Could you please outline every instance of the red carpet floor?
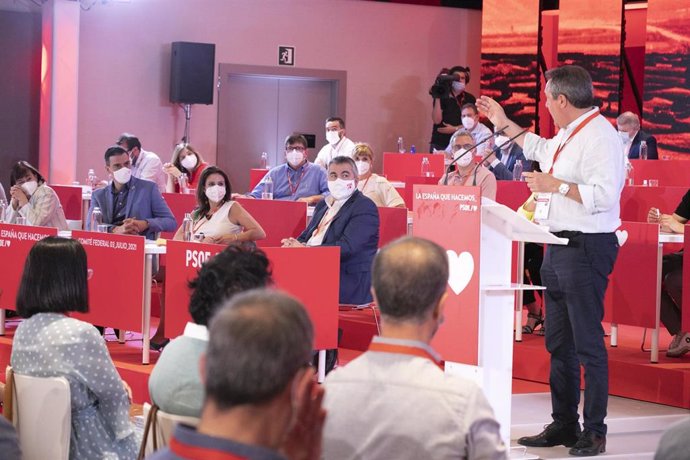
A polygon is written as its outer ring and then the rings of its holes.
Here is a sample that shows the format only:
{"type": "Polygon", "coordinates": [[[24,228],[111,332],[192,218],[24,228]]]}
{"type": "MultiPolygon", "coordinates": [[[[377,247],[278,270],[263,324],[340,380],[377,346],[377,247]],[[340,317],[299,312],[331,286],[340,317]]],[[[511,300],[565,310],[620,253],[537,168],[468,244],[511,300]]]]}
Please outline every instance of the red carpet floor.
{"type": "MultiPolygon", "coordinates": [[[[619,347],[609,348],[610,384],[610,394],[618,396],[690,409],[690,354],[680,359],[667,358],[660,351],[660,363],[654,364],[649,363],[649,353],[640,350],[643,329],[631,327],[620,327],[619,332],[619,347]]],[[[536,335],[525,335],[522,343],[515,343],[514,354],[513,393],[529,393],[548,392],[549,356],[544,347],[544,338],[536,335]]],[[[141,365],[141,335],[129,333],[124,344],[117,343],[113,334],[109,332],[106,336],[108,348],[120,375],[132,387],[135,403],[142,403],[149,400],[147,385],[149,375],[158,357],[158,352],[151,351],[151,365],[141,365]]],[[[366,311],[341,313],[340,326],[343,330],[339,359],[340,365],[344,365],[361,354],[377,330],[371,311],[366,311]]],[[[18,321],[8,320],[7,325],[7,334],[0,338],[0,370],[9,364],[13,333],[18,321]]],[[[667,345],[670,339],[664,332],[660,341],[662,348],[667,345]]],[[[645,347],[649,348],[649,333],[645,347]]],[[[0,378],[4,381],[4,372],[0,378]]]]}

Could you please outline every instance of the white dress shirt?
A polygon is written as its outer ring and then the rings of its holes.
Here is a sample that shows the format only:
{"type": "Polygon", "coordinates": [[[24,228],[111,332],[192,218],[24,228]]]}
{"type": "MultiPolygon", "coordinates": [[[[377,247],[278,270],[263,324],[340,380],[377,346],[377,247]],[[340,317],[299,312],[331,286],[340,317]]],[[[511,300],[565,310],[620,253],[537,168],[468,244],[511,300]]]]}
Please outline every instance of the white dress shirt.
{"type": "Polygon", "coordinates": [[[333,145],[329,143],[327,144],[320,150],[314,163],[327,169],[330,161],[337,156],[344,156],[353,157],[355,143],[348,138],[344,136],[337,144],[333,145]]]}
{"type": "MultiPolygon", "coordinates": [[[[614,127],[603,116],[598,115],[572,137],[562,150],[555,164],[552,175],[556,178],[577,186],[582,199],[581,203],[566,197],[557,192],[552,194],[548,218],[540,222],[554,232],[567,230],[588,233],[605,233],[614,232],[620,225],[620,198],[625,176],[625,158],[621,139],[614,127]]],[[[560,144],[566,141],[573,130],[598,109],[594,108],[581,116],[559,131],[554,138],[548,140],[532,133],[526,133],[523,149],[525,157],[539,162],[543,171],[550,171],[555,153],[560,144]]]]}
{"type": "Polygon", "coordinates": [[[158,188],[161,193],[165,193],[166,189],[167,176],[163,169],[162,161],[160,159],[155,153],[143,150],[141,150],[135,163],[132,167],[132,177],[151,181],[157,184],[158,188]]]}

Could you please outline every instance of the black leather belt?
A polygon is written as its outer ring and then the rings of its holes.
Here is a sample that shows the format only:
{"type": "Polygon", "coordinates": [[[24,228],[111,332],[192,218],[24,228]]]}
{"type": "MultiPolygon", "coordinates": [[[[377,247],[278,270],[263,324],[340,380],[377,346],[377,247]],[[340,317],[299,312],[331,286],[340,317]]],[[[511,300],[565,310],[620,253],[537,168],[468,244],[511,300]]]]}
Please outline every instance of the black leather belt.
{"type": "Polygon", "coordinates": [[[560,238],[569,238],[567,239],[573,238],[579,236],[583,234],[583,232],[579,231],[561,231],[557,232],[553,232],[553,236],[554,235],[560,238]]]}

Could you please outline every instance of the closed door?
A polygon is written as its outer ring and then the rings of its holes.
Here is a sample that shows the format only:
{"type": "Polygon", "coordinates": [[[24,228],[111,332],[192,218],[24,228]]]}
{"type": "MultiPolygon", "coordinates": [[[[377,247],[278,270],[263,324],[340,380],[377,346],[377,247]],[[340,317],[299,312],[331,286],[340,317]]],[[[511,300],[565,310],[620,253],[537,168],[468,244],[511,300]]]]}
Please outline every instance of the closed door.
{"type": "Polygon", "coordinates": [[[234,191],[242,193],[248,191],[250,169],[260,167],[261,153],[268,152],[268,166],[275,166],[284,162],[284,141],[286,136],[294,132],[316,135],[316,149],[309,149],[309,159],[313,161],[319,149],[326,143],[324,126],[326,118],[335,114],[337,109],[337,82],[332,80],[287,76],[256,75],[236,73],[221,74],[222,78],[219,94],[217,165],[228,173],[234,191]]]}

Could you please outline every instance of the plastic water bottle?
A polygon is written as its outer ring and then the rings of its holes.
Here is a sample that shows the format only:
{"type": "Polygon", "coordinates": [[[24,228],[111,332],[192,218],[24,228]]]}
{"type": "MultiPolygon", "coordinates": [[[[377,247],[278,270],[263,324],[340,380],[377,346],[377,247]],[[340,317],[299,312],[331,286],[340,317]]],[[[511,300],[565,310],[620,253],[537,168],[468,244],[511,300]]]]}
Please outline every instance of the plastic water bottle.
{"type": "Polygon", "coordinates": [[[641,141],[640,146],[639,155],[639,159],[643,160],[647,160],[648,158],[648,148],[646,142],[647,141],[641,141]]]}
{"type": "Polygon", "coordinates": [[[6,211],[7,207],[7,203],[4,199],[0,199],[0,223],[4,223],[4,218],[6,211]]]}
{"type": "Polygon", "coordinates": [[[262,193],[262,199],[267,200],[271,200],[273,199],[273,195],[274,185],[270,175],[267,175],[265,180],[264,183],[264,187],[262,193]]]}
{"type": "Polygon", "coordinates": [[[398,152],[401,153],[405,153],[406,151],[404,145],[403,137],[401,136],[400,136],[397,141],[398,152]]]}
{"type": "Polygon", "coordinates": [[[94,208],[90,217],[90,231],[98,231],[98,226],[102,224],[103,223],[102,214],[100,207],[94,207],[94,208]]]}
{"type": "Polygon", "coordinates": [[[412,144],[410,149],[410,153],[413,154],[417,153],[416,152],[416,148],[414,144],[412,144]]]}
{"type": "Polygon", "coordinates": [[[513,180],[516,181],[521,181],[523,180],[522,175],[523,169],[522,160],[518,159],[515,163],[513,170],[513,180]]]}
{"type": "Polygon", "coordinates": [[[429,160],[426,156],[422,159],[421,168],[421,176],[426,177],[433,177],[433,173],[430,169],[430,165],[429,160]]]}
{"type": "Polygon", "coordinates": [[[626,183],[629,187],[630,186],[634,185],[634,169],[632,163],[626,158],[626,183]]]}
{"type": "Polygon", "coordinates": [[[183,173],[178,177],[178,181],[180,193],[185,194],[189,194],[188,181],[187,174],[183,173]]]}
{"type": "Polygon", "coordinates": [[[191,217],[191,213],[186,213],[182,223],[183,239],[186,242],[192,241],[193,227],[193,222],[191,217]]]}
{"type": "Polygon", "coordinates": [[[262,152],[261,157],[260,164],[260,168],[263,169],[268,169],[267,166],[268,156],[267,152],[262,152]]]}

